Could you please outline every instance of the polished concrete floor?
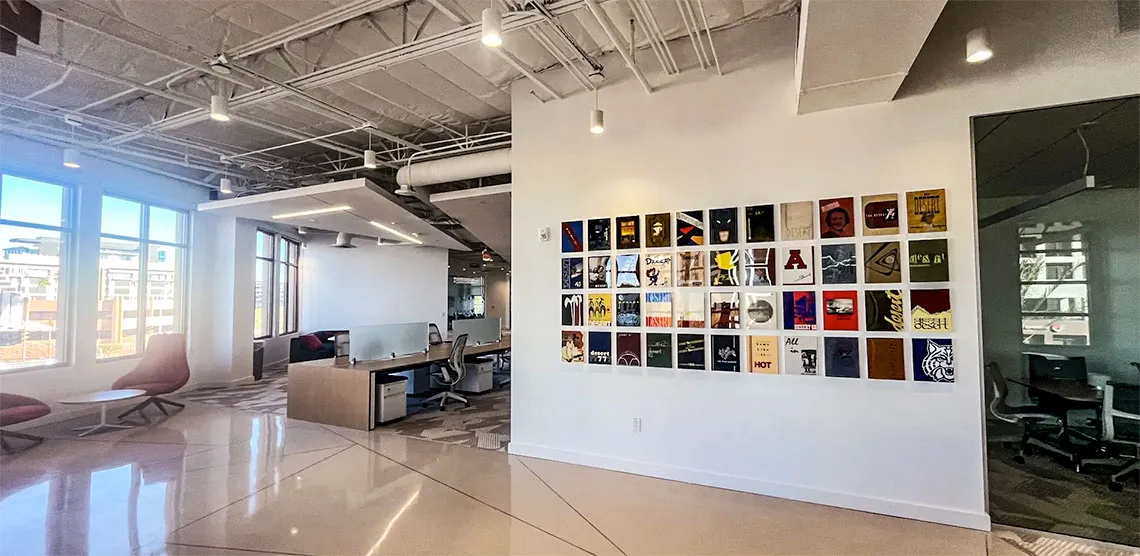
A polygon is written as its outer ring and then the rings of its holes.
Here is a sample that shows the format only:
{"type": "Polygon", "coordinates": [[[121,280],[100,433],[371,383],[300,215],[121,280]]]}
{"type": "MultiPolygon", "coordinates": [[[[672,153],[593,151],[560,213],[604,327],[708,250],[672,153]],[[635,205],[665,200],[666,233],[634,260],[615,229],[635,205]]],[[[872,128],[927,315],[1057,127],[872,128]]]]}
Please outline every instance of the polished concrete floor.
{"type": "Polygon", "coordinates": [[[163,554],[190,555],[253,554],[352,555],[573,554],[620,555],[713,554],[975,555],[1008,556],[1027,554],[997,536],[986,533],[740,493],[384,434],[325,427],[272,415],[192,403],[183,411],[145,427],[76,439],[70,429],[82,423],[71,421],[41,428],[52,440],[23,454],[0,456],[0,553],[21,556],[163,554]]]}

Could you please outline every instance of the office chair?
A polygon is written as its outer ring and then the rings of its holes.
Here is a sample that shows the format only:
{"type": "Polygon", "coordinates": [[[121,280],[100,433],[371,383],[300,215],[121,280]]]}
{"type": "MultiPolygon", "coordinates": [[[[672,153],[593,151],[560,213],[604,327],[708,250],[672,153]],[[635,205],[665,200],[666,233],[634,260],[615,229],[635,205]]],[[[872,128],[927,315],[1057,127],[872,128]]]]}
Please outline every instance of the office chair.
{"type": "Polygon", "coordinates": [[[467,334],[462,334],[453,340],[450,355],[445,365],[432,365],[432,375],[437,381],[446,386],[447,390],[430,397],[422,402],[423,407],[437,400],[441,401],[438,409],[444,410],[449,399],[463,403],[468,408],[470,404],[467,399],[455,393],[455,386],[465,376],[464,350],[466,346],[467,334]]]}
{"type": "Polygon", "coordinates": [[[1105,447],[1123,445],[1125,451],[1118,457],[1111,457],[1117,454],[1081,460],[1081,465],[1108,465],[1118,463],[1121,456],[1125,460],[1123,464],[1113,470],[1108,483],[1109,488],[1114,491],[1120,491],[1124,488],[1121,479],[1127,475],[1140,471],[1140,386],[1109,381],[1105,387],[1101,414],[1102,432],[1101,445],[1105,447]]]}
{"type": "Polygon", "coordinates": [[[444,343],[444,341],[440,332],[440,331],[435,323],[429,323],[429,330],[428,339],[430,345],[438,345],[444,343]]]}
{"type": "Polygon", "coordinates": [[[1018,453],[1013,460],[1018,463],[1024,463],[1024,456],[1028,447],[1033,446],[1071,458],[1070,454],[1033,436],[1035,425],[1045,424],[1061,426],[1060,418],[1046,412],[1035,406],[1012,406],[1005,403],[1008,396],[1008,386],[997,362],[991,362],[985,365],[984,374],[992,397],[988,407],[990,413],[994,418],[1008,423],[1021,425],[1022,432],[1018,445],[1018,453]]]}

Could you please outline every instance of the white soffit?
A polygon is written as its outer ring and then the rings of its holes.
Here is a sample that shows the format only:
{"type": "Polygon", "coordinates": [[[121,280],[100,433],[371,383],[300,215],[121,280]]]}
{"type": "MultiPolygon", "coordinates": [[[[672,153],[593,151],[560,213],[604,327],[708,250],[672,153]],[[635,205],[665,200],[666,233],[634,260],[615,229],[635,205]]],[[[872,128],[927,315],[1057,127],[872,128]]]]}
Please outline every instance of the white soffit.
{"type": "Polygon", "coordinates": [[[412,214],[395,202],[384,196],[382,188],[364,178],[356,179],[242,197],[200,203],[197,210],[214,214],[270,222],[286,226],[309,227],[361,236],[382,238],[407,243],[405,239],[369,224],[374,221],[409,235],[416,233],[426,246],[468,251],[463,244],[412,214]],[[337,206],[350,205],[351,210],[279,219],[272,216],[337,206]]]}
{"type": "Polygon", "coordinates": [[[498,185],[436,194],[431,195],[429,199],[431,203],[458,221],[479,240],[508,262],[511,258],[511,184],[498,185]]]}
{"type": "Polygon", "coordinates": [[[855,2],[802,0],[796,71],[799,96],[798,113],[802,114],[836,108],[889,101],[893,99],[948,0],[899,1],[895,0],[862,0],[855,2]]]}

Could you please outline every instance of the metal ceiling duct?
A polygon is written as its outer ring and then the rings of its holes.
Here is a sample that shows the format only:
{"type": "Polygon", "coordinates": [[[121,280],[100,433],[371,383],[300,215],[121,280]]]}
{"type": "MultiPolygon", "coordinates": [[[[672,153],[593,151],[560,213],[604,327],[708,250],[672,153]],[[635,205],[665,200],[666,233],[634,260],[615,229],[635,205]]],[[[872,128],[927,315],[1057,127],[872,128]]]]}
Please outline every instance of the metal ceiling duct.
{"type": "Polygon", "coordinates": [[[510,156],[511,151],[509,147],[464,155],[410,164],[399,169],[395,177],[401,191],[409,192],[413,187],[430,185],[511,173],[510,156]]]}
{"type": "Polygon", "coordinates": [[[337,233],[336,239],[334,243],[331,247],[338,248],[347,249],[357,247],[352,244],[353,235],[343,232],[337,233]]]}

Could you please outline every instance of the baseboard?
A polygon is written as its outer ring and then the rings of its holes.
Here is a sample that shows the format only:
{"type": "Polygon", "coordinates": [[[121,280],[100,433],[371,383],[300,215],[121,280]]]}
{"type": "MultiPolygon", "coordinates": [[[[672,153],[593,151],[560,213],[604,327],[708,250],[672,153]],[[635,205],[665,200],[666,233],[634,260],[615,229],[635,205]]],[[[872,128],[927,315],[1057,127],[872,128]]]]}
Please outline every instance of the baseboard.
{"type": "Polygon", "coordinates": [[[922,521],[987,531],[991,528],[989,514],[870,497],[840,492],[829,491],[695,469],[571,451],[545,446],[511,441],[507,447],[510,454],[564,462],[689,483],[850,509],[922,521]]]}

